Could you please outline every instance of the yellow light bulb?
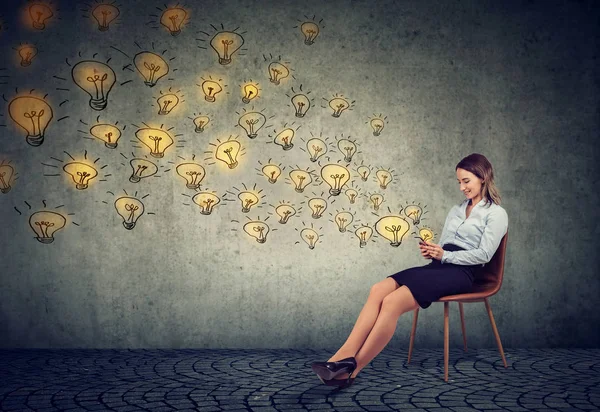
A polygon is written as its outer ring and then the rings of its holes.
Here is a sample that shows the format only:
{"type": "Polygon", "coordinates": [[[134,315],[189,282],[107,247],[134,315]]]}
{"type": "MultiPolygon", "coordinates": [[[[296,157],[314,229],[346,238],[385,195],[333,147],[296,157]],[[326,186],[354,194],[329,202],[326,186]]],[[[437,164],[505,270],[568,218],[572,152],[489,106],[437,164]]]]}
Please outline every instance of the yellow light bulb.
{"type": "Polygon", "coordinates": [[[355,154],[357,149],[355,143],[349,140],[345,139],[340,139],[338,142],[338,147],[340,151],[344,154],[344,160],[347,162],[351,162],[352,160],[353,155],[355,154]]]}
{"type": "Polygon", "coordinates": [[[239,142],[235,140],[231,140],[220,144],[217,148],[215,158],[227,164],[229,169],[234,169],[238,164],[237,157],[241,148],[241,146],[239,142]]]}
{"type": "Polygon", "coordinates": [[[428,242],[428,241],[433,239],[434,238],[434,234],[432,230],[428,228],[421,228],[419,231],[419,236],[423,241],[428,242]]]}
{"type": "Polygon", "coordinates": [[[167,28],[172,36],[176,36],[180,34],[182,25],[184,22],[187,15],[187,11],[182,8],[178,7],[172,7],[164,11],[161,16],[160,22],[163,26],[167,28]]]}
{"type": "Polygon", "coordinates": [[[29,221],[30,226],[36,235],[36,239],[40,242],[46,244],[52,243],[54,240],[54,234],[65,227],[66,223],[66,219],[60,214],[49,211],[39,211],[31,215],[29,221]]]}
{"type": "Polygon", "coordinates": [[[342,187],[348,182],[350,178],[350,174],[349,170],[344,167],[340,165],[334,164],[328,164],[321,169],[321,176],[323,179],[330,187],[329,193],[334,196],[340,195],[342,187]]]}
{"type": "Polygon", "coordinates": [[[360,176],[363,181],[367,181],[367,179],[370,174],[370,169],[366,166],[359,166],[357,170],[360,176]]]}
{"type": "Polygon", "coordinates": [[[301,193],[303,192],[305,187],[312,182],[312,177],[308,172],[298,169],[290,171],[289,175],[291,179],[295,186],[295,191],[301,193]]]}
{"type": "Polygon", "coordinates": [[[215,99],[215,95],[221,92],[222,88],[219,83],[216,82],[211,80],[205,80],[202,84],[202,88],[203,92],[205,95],[205,100],[209,102],[213,102],[217,99],[215,99]]]}
{"type": "Polygon", "coordinates": [[[312,218],[318,219],[319,218],[323,215],[323,213],[327,208],[327,202],[325,199],[319,198],[313,198],[309,200],[308,205],[312,212],[312,218]]]}
{"type": "Polygon", "coordinates": [[[335,117],[340,117],[341,113],[345,110],[350,106],[348,102],[344,99],[340,98],[335,98],[331,100],[330,99],[329,104],[330,108],[334,110],[332,116],[335,117]]]}
{"type": "Polygon", "coordinates": [[[174,142],[170,135],[167,132],[160,129],[152,128],[144,128],[136,131],[135,135],[137,139],[150,149],[150,155],[156,158],[162,158],[166,149],[171,146],[174,142]]]}
{"type": "Polygon", "coordinates": [[[288,222],[289,218],[295,215],[296,213],[296,209],[291,206],[286,204],[282,204],[277,207],[276,210],[277,215],[280,217],[279,223],[284,224],[288,222]]]}
{"type": "Polygon", "coordinates": [[[308,244],[309,248],[310,249],[314,249],[314,248],[316,244],[319,239],[319,235],[312,229],[308,228],[304,228],[301,232],[300,235],[303,240],[308,244]]]}
{"type": "Polygon", "coordinates": [[[81,61],[74,66],[72,70],[72,77],[75,83],[90,96],[89,106],[95,110],[102,110],[106,108],[108,96],[116,81],[116,76],[113,70],[107,65],[103,63],[95,61],[81,61]]]}
{"type": "Polygon", "coordinates": [[[166,61],[160,55],[147,51],[138,53],[134,57],[134,64],[139,73],[144,77],[144,82],[147,86],[152,87],[156,84],[159,79],[169,73],[169,67],[166,61]]]}
{"type": "Polygon", "coordinates": [[[132,169],[132,174],[128,180],[133,183],[138,183],[142,178],[146,178],[156,174],[158,170],[157,166],[153,163],[145,159],[139,158],[135,158],[130,161],[130,165],[132,169]]]}
{"type": "Polygon", "coordinates": [[[130,230],[134,228],[139,218],[144,212],[144,206],[142,202],[135,198],[131,197],[121,197],[115,201],[115,208],[117,212],[123,220],[122,224],[126,229],[130,230]]]}
{"type": "Polygon", "coordinates": [[[51,9],[48,5],[40,3],[35,3],[29,7],[29,14],[34,28],[40,30],[45,29],[45,25],[46,21],[52,17],[53,13],[51,9]]]}
{"type": "Polygon", "coordinates": [[[362,226],[357,229],[356,228],[355,234],[358,238],[360,243],[359,244],[361,248],[365,247],[367,245],[367,241],[371,238],[373,233],[373,229],[371,227],[367,226],[362,226]]]}
{"type": "Polygon", "coordinates": [[[312,22],[304,22],[301,26],[301,31],[303,34],[305,38],[304,43],[307,45],[312,45],[314,42],[319,33],[319,26],[316,24],[312,22]]]}
{"type": "Polygon", "coordinates": [[[117,147],[119,138],[121,137],[121,133],[120,129],[113,125],[107,124],[98,124],[93,126],[90,130],[90,134],[96,138],[104,142],[106,147],[113,149],[117,147]]]}
{"type": "Polygon", "coordinates": [[[231,63],[233,54],[237,52],[244,43],[244,39],[238,33],[227,31],[222,31],[215,34],[211,40],[211,46],[219,56],[219,64],[224,65],[231,63]]]}
{"type": "Polygon", "coordinates": [[[47,127],[53,116],[53,111],[49,104],[43,100],[32,96],[21,96],[13,99],[9,104],[9,114],[13,121],[27,131],[26,142],[33,146],[40,146],[44,140],[44,134],[47,127]]]}
{"type": "Polygon", "coordinates": [[[306,95],[302,94],[297,94],[291,98],[291,102],[295,109],[295,116],[300,118],[304,117],[306,113],[309,109],[311,105],[310,101],[306,95]]]}
{"type": "Polygon", "coordinates": [[[386,189],[388,184],[390,183],[392,179],[392,174],[387,171],[383,170],[379,170],[376,172],[376,176],[379,182],[382,189],[386,189]]]}
{"type": "Polygon", "coordinates": [[[244,95],[242,98],[243,103],[250,103],[251,100],[255,99],[258,95],[258,88],[253,84],[248,84],[244,86],[244,95]]]}
{"type": "Polygon", "coordinates": [[[373,205],[375,211],[379,210],[379,206],[380,206],[384,199],[384,198],[382,195],[378,194],[374,194],[370,196],[370,199],[373,205]]]}
{"type": "Polygon", "coordinates": [[[254,238],[255,238],[258,243],[266,243],[267,234],[269,233],[269,226],[265,222],[259,221],[250,221],[243,226],[244,231],[249,235],[254,238]]]}
{"type": "Polygon", "coordinates": [[[87,189],[90,181],[96,177],[98,173],[96,169],[84,163],[78,162],[71,162],[66,164],[63,168],[64,171],[71,176],[72,179],[75,184],[77,189],[82,190],[87,189]]]}
{"type": "Polygon", "coordinates": [[[36,56],[38,52],[37,48],[31,45],[24,45],[18,48],[18,52],[20,59],[20,64],[22,67],[26,67],[31,65],[32,59],[36,56]]]}
{"type": "Polygon", "coordinates": [[[193,120],[195,127],[195,131],[196,133],[200,133],[204,131],[205,126],[210,122],[210,120],[208,116],[198,116],[193,120]]]}
{"type": "Polygon", "coordinates": [[[318,138],[313,138],[307,141],[307,149],[310,155],[310,160],[315,163],[319,158],[327,152],[327,147],[326,143],[322,140],[318,138]]]}
{"type": "Polygon", "coordinates": [[[273,183],[272,184],[276,183],[276,182],[282,171],[281,170],[277,165],[270,164],[268,165],[267,165],[262,168],[262,172],[268,179],[269,183],[273,183]]]}
{"type": "Polygon", "coordinates": [[[278,62],[273,62],[269,65],[268,69],[270,77],[270,81],[276,85],[279,85],[281,80],[286,79],[289,75],[289,69],[284,65],[278,62]]]}
{"type": "Polygon", "coordinates": [[[420,218],[422,214],[423,211],[421,207],[417,205],[410,205],[403,209],[405,215],[412,220],[413,224],[415,225],[419,225],[420,223],[420,218]]]}
{"type": "Polygon", "coordinates": [[[238,193],[238,198],[241,202],[242,208],[242,212],[246,213],[250,211],[250,208],[257,204],[258,204],[259,200],[258,196],[251,192],[245,191],[238,193]]]}
{"type": "Polygon", "coordinates": [[[380,219],[376,222],[375,227],[376,231],[382,236],[390,241],[391,246],[397,247],[401,244],[403,237],[408,231],[410,226],[408,222],[399,216],[392,216],[386,216],[380,219]]]}
{"type": "Polygon", "coordinates": [[[291,128],[287,128],[282,131],[278,133],[274,140],[274,143],[280,146],[285,150],[289,150],[294,147],[292,141],[295,135],[295,131],[291,128]]]}
{"type": "Polygon", "coordinates": [[[179,99],[177,95],[173,94],[165,94],[158,98],[157,102],[159,106],[159,110],[158,115],[164,115],[168,114],[179,104],[179,99]]]}
{"type": "Polygon", "coordinates": [[[343,233],[346,232],[346,229],[348,225],[352,223],[353,219],[353,215],[351,213],[347,212],[338,212],[335,217],[335,221],[338,227],[339,231],[343,233]]]}
{"type": "Polygon", "coordinates": [[[94,8],[92,12],[92,15],[97,22],[99,31],[106,31],[109,29],[109,25],[119,16],[120,10],[115,6],[111,4],[100,4],[94,8]]]}
{"type": "Polygon", "coordinates": [[[8,193],[11,189],[11,184],[14,173],[14,168],[9,165],[0,165],[0,192],[4,194],[8,193]]]}
{"type": "Polygon", "coordinates": [[[354,189],[349,189],[345,191],[345,193],[348,198],[350,202],[350,204],[354,204],[357,196],[358,196],[358,192],[354,189]]]}
{"type": "Polygon", "coordinates": [[[212,213],[213,209],[216,205],[220,203],[220,198],[212,193],[206,192],[200,192],[195,195],[192,199],[193,202],[199,206],[201,210],[201,214],[208,215],[212,213]]]}
{"type": "Polygon", "coordinates": [[[384,123],[382,119],[379,118],[375,118],[370,121],[370,124],[373,129],[373,135],[375,136],[379,136],[384,127],[384,123]]]}
{"type": "Polygon", "coordinates": [[[247,136],[252,139],[256,137],[259,130],[265,125],[266,121],[266,117],[262,113],[258,112],[249,112],[239,117],[238,123],[246,132],[247,136]]]}
{"type": "Polygon", "coordinates": [[[201,165],[194,163],[182,163],[176,167],[176,171],[182,178],[186,180],[186,187],[189,189],[198,189],[202,180],[204,179],[205,175],[205,169],[201,165]]]}

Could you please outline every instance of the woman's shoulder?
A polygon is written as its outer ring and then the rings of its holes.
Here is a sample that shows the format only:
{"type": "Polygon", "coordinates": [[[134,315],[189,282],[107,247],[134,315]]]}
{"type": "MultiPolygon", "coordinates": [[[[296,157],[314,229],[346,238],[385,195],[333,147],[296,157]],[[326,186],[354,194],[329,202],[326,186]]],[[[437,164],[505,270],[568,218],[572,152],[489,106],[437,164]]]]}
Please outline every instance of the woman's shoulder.
{"type": "Polygon", "coordinates": [[[483,208],[486,209],[488,215],[497,216],[499,216],[505,219],[508,219],[508,215],[506,211],[502,206],[498,204],[493,202],[490,202],[483,208]]]}

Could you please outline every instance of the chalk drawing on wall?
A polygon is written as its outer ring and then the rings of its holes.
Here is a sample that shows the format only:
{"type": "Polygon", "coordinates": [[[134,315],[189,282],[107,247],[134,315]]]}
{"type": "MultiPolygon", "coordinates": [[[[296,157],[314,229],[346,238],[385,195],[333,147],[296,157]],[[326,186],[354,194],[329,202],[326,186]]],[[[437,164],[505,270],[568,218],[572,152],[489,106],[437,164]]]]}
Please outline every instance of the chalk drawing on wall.
{"type": "Polygon", "coordinates": [[[33,59],[38,55],[38,49],[33,44],[27,43],[22,43],[13,49],[17,52],[17,59],[16,59],[21,67],[27,67],[31,66],[33,59]]]}
{"type": "MultiPolygon", "coordinates": [[[[174,137],[182,136],[178,134],[172,135],[169,133],[175,128],[164,129],[164,125],[161,124],[160,127],[153,127],[143,122],[142,123],[145,127],[134,125],[132,125],[138,129],[135,133],[135,136],[139,142],[133,141],[135,143],[141,142],[146,148],[150,150],[150,155],[155,158],[159,159],[164,157],[165,151],[171,147],[174,143],[174,137]]],[[[183,140],[179,140],[178,143],[183,143],[183,140]]],[[[139,148],[142,146],[133,146],[139,148]]],[[[183,147],[179,145],[175,147],[183,147]]]]}
{"type": "MultiPolygon", "coordinates": [[[[222,92],[225,88],[229,87],[222,82],[224,81],[220,78],[218,79],[214,79],[209,74],[208,78],[201,77],[202,82],[196,85],[201,88],[205,101],[212,103],[216,101],[216,95],[222,92]]],[[[225,94],[229,94],[229,92],[225,90],[225,94]]]]}
{"type": "Polygon", "coordinates": [[[406,217],[410,218],[414,225],[419,225],[424,214],[428,213],[426,209],[426,205],[422,206],[418,203],[416,204],[413,202],[412,204],[408,204],[403,208],[403,212],[406,217]]]}
{"type": "Polygon", "coordinates": [[[345,97],[341,94],[336,93],[332,98],[323,98],[324,104],[321,106],[324,108],[329,108],[333,111],[332,116],[336,118],[339,118],[343,112],[353,110],[355,101],[349,99],[345,97]]]}
{"type": "Polygon", "coordinates": [[[129,176],[129,182],[134,183],[139,183],[140,181],[149,177],[158,178],[162,176],[158,174],[159,169],[164,169],[164,166],[160,166],[155,163],[144,155],[143,157],[137,156],[132,152],[131,155],[131,159],[122,152],[120,154],[128,163],[120,163],[128,169],[127,173],[129,176]]]}
{"type": "Polygon", "coordinates": [[[198,113],[193,113],[192,117],[188,117],[188,119],[192,120],[192,121],[194,125],[194,131],[197,133],[203,133],[206,128],[211,121],[212,115],[207,113],[208,114],[198,113]]]}
{"type": "MultiPolygon", "coordinates": [[[[54,235],[70,223],[78,227],[80,225],[72,220],[73,213],[67,213],[64,209],[64,205],[60,205],[55,207],[48,207],[46,200],[42,200],[43,208],[40,208],[29,216],[28,222],[31,229],[34,233],[37,241],[43,244],[48,244],[53,243],[55,239],[54,235]]],[[[24,202],[29,211],[33,210],[31,204],[24,200],[24,202]]],[[[20,215],[24,215],[19,208],[14,207],[15,211],[20,215]]]]}
{"type": "Polygon", "coordinates": [[[89,19],[93,27],[102,32],[106,32],[113,26],[120,24],[119,18],[120,14],[120,7],[115,1],[95,0],[94,2],[86,3],[82,11],[84,12],[83,17],[89,19]]]}
{"type": "Polygon", "coordinates": [[[214,148],[204,153],[209,156],[205,160],[209,166],[217,163],[215,159],[227,165],[228,169],[233,169],[237,167],[239,163],[239,159],[246,154],[245,149],[238,140],[238,136],[231,135],[224,141],[219,140],[218,138],[216,143],[212,142],[208,145],[214,148]]]}
{"type": "MultiPolygon", "coordinates": [[[[307,139],[301,137],[301,141],[306,143],[299,148],[308,154],[311,162],[315,162],[331,150],[330,145],[330,140],[328,137],[324,137],[321,132],[319,136],[315,136],[311,131],[311,138],[307,139]]],[[[326,156],[327,161],[330,161],[330,157],[326,156]]]]}
{"type": "Polygon", "coordinates": [[[354,232],[355,236],[359,239],[359,248],[363,248],[367,246],[367,242],[372,241],[370,242],[375,242],[374,235],[373,237],[374,232],[373,228],[366,224],[362,224],[356,228],[356,224],[354,227],[355,228],[354,232]]]}
{"type": "Polygon", "coordinates": [[[27,2],[22,10],[22,21],[25,26],[37,30],[45,30],[52,23],[57,20],[58,10],[54,4],[50,1],[37,0],[31,1],[31,0],[27,2]]]}
{"type": "Polygon", "coordinates": [[[357,153],[361,153],[358,150],[358,143],[355,139],[351,140],[349,135],[346,139],[342,133],[341,138],[335,137],[337,149],[342,153],[344,157],[344,161],[349,163],[357,153]]]}
{"type": "Polygon", "coordinates": [[[4,194],[8,193],[11,189],[14,183],[18,178],[18,174],[15,169],[11,164],[11,161],[2,159],[0,159],[0,193],[4,194]]]}
{"type": "Polygon", "coordinates": [[[380,168],[375,172],[375,177],[381,189],[386,189],[389,184],[393,181],[394,181],[394,173],[393,169],[388,169],[380,168]]]}
{"type": "Polygon", "coordinates": [[[238,123],[234,126],[243,128],[248,138],[253,139],[257,137],[259,132],[261,128],[265,127],[267,128],[273,126],[265,123],[269,120],[275,117],[271,115],[268,120],[264,113],[265,109],[258,111],[256,111],[253,106],[249,111],[244,108],[239,112],[235,112],[239,116],[238,123]]]}
{"type": "Polygon", "coordinates": [[[415,227],[418,231],[410,233],[412,234],[416,234],[415,238],[420,240],[426,242],[432,241],[435,237],[435,234],[431,228],[427,227],[420,228],[415,225],[415,227]]]}
{"type": "Polygon", "coordinates": [[[276,183],[278,179],[281,175],[285,168],[281,163],[276,164],[270,159],[264,164],[259,160],[258,162],[260,167],[256,169],[258,173],[258,175],[266,177],[269,183],[274,184],[276,183]]]}
{"type": "Polygon", "coordinates": [[[240,86],[241,94],[241,99],[243,103],[247,104],[256,99],[260,96],[261,89],[260,88],[259,83],[250,79],[242,82],[240,86]]]}
{"type": "Polygon", "coordinates": [[[352,183],[350,188],[346,189],[344,193],[348,199],[350,204],[355,204],[357,199],[361,197],[361,188],[357,187],[354,187],[354,183],[353,185],[352,183]]]}
{"type": "MultiPolygon", "coordinates": [[[[302,241],[308,245],[309,249],[313,250],[316,246],[318,244],[322,243],[322,227],[318,228],[314,227],[312,222],[309,227],[302,221],[303,227],[301,230],[295,229],[299,234],[302,241]]],[[[300,244],[299,240],[296,244],[300,244]]]]}
{"type": "MultiPolygon", "coordinates": [[[[269,216],[262,220],[259,215],[255,220],[247,216],[243,224],[242,229],[250,238],[255,240],[258,244],[263,244],[266,242],[268,233],[278,230],[276,229],[271,229],[267,223],[269,216]]],[[[233,223],[240,224],[240,222],[236,220],[232,220],[233,223]]],[[[237,229],[232,229],[232,231],[237,231],[237,229]]]]}
{"type": "MultiPolygon", "coordinates": [[[[204,190],[193,195],[193,197],[187,194],[182,194],[187,197],[191,197],[191,201],[198,207],[202,215],[211,215],[215,207],[221,204],[221,199],[225,198],[226,195],[218,196],[216,191],[210,191],[204,190]]],[[[189,205],[191,204],[184,203],[184,205],[189,205]]]]}
{"type": "Polygon", "coordinates": [[[315,40],[319,36],[321,29],[325,27],[323,24],[323,19],[316,20],[316,14],[311,17],[304,15],[304,19],[298,19],[298,24],[293,28],[299,29],[302,35],[303,40],[305,45],[310,45],[314,44],[315,40]]]}
{"type": "MultiPolygon", "coordinates": [[[[311,217],[314,219],[320,219],[323,215],[323,213],[327,210],[329,203],[324,197],[325,192],[321,192],[320,194],[313,192],[309,195],[305,196],[305,200],[300,205],[306,204],[311,211],[311,217]]],[[[335,198],[330,203],[335,203],[335,198]]]]}
{"type": "Polygon", "coordinates": [[[334,163],[330,163],[322,167],[320,174],[322,179],[328,184],[330,188],[329,193],[332,196],[338,196],[344,188],[349,181],[351,177],[349,169],[343,165],[334,163]]]}
{"type": "Polygon", "coordinates": [[[314,105],[314,99],[312,99],[310,95],[311,91],[303,91],[303,85],[301,84],[296,92],[293,86],[290,92],[286,93],[286,95],[290,100],[290,106],[293,108],[295,117],[303,118],[307,113],[310,107],[314,105]]]}
{"type": "Polygon", "coordinates": [[[93,140],[99,142],[103,142],[105,147],[110,149],[114,149],[118,146],[118,142],[127,125],[123,125],[123,130],[120,129],[118,121],[107,123],[100,121],[100,116],[97,116],[95,124],[91,126],[80,118],[80,124],[84,126],[86,130],[78,129],[83,138],[93,140]]]}
{"type": "Polygon", "coordinates": [[[244,213],[248,213],[252,209],[262,208],[263,200],[265,196],[262,189],[257,189],[256,184],[253,185],[253,187],[249,188],[243,183],[242,184],[243,189],[240,189],[234,186],[233,189],[235,191],[227,191],[227,193],[232,195],[238,199],[241,206],[241,211],[244,213]]]}
{"type": "Polygon", "coordinates": [[[375,224],[375,229],[379,235],[387,239],[392,247],[399,247],[404,237],[408,232],[410,228],[410,224],[399,213],[394,215],[388,207],[389,214],[380,218],[375,224]]]}
{"type": "Polygon", "coordinates": [[[383,116],[382,114],[377,115],[373,114],[368,120],[367,123],[371,127],[374,136],[380,136],[381,133],[385,127],[385,124],[387,124],[387,116],[383,116]]]}
{"type": "Polygon", "coordinates": [[[21,94],[16,90],[17,97],[12,98],[8,105],[8,110],[10,118],[19,126],[27,132],[26,140],[29,145],[36,147],[41,145],[44,141],[46,131],[53,117],[53,110],[49,103],[45,100],[48,95],[33,94],[35,90],[31,90],[28,95],[21,94]]]}
{"type": "Polygon", "coordinates": [[[302,207],[296,207],[292,202],[283,200],[276,205],[270,204],[270,205],[274,210],[275,214],[279,217],[278,223],[283,224],[287,223],[291,217],[295,216],[302,211],[302,207]]]}
{"type": "Polygon", "coordinates": [[[280,85],[282,81],[290,77],[296,79],[292,72],[294,71],[291,67],[291,62],[284,60],[280,55],[275,59],[271,53],[269,56],[263,54],[264,61],[269,63],[267,70],[268,75],[270,82],[275,85],[280,85]]]}
{"type": "Polygon", "coordinates": [[[74,157],[69,153],[65,151],[63,152],[66,156],[65,160],[54,157],[50,157],[51,160],[59,163],[59,165],[41,162],[43,166],[54,168],[44,174],[44,176],[65,176],[69,186],[73,186],[79,190],[86,190],[93,182],[98,181],[105,182],[106,178],[113,175],[104,173],[104,169],[109,165],[102,166],[98,163],[100,158],[94,160],[88,159],[88,153],[86,149],[83,156],[74,157]],[[62,174],[59,172],[62,168],[62,174]]]}
{"type": "MultiPolygon", "coordinates": [[[[71,76],[74,83],[90,97],[89,106],[93,109],[98,111],[103,110],[107,107],[108,101],[108,97],[117,80],[115,72],[108,64],[93,60],[82,60],[75,64],[71,70],[71,76]]],[[[67,64],[70,65],[67,58],[67,64]]]]}
{"type": "MultiPolygon", "coordinates": [[[[348,226],[352,224],[355,220],[356,213],[349,210],[341,209],[343,210],[336,210],[335,215],[331,221],[337,226],[338,230],[342,233],[346,232],[348,226]]],[[[358,219],[355,223],[359,223],[358,219]]]]}
{"type": "Polygon", "coordinates": [[[148,26],[154,29],[163,29],[169,33],[174,37],[179,36],[184,28],[189,24],[189,10],[179,3],[171,6],[156,7],[157,13],[150,14],[150,19],[148,23],[148,26]]]}
{"type": "Polygon", "coordinates": [[[281,147],[282,150],[287,151],[294,147],[293,141],[297,131],[300,129],[301,125],[296,125],[295,127],[295,122],[292,122],[288,127],[288,123],[284,123],[282,127],[278,129],[274,129],[273,132],[268,135],[269,139],[267,142],[267,145],[273,143],[281,147]]]}
{"type": "Polygon", "coordinates": [[[372,206],[374,211],[378,211],[381,205],[385,200],[384,196],[382,194],[378,193],[368,193],[367,195],[371,205],[372,206]]]}
{"type": "Polygon", "coordinates": [[[365,165],[363,160],[362,162],[361,160],[361,165],[358,166],[356,170],[361,179],[361,180],[366,182],[368,178],[371,173],[371,168],[369,165],[365,165]]]}
{"type": "Polygon", "coordinates": [[[296,168],[289,172],[289,179],[286,179],[286,183],[294,186],[294,190],[299,193],[302,193],[306,187],[315,181],[315,185],[316,183],[314,172],[308,166],[306,169],[302,169],[300,166],[296,165],[296,168]]]}
{"type": "Polygon", "coordinates": [[[197,46],[202,49],[208,49],[209,46],[217,55],[219,64],[223,65],[227,65],[232,62],[234,54],[242,56],[247,49],[243,48],[244,40],[243,36],[241,36],[247,32],[239,32],[238,34],[239,27],[230,31],[226,30],[222,23],[220,29],[211,24],[212,33],[204,31],[198,31],[200,38],[195,39],[201,43],[197,46]]]}
{"type": "MultiPolygon", "coordinates": [[[[137,53],[132,58],[130,54],[114,46],[110,46],[110,48],[124,55],[130,63],[123,66],[121,71],[138,72],[140,78],[143,79],[145,85],[149,87],[154,87],[160,80],[162,84],[166,80],[170,81],[174,79],[170,77],[164,78],[169,73],[174,74],[178,69],[173,67],[176,56],[169,57],[170,52],[168,48],[157,50],[159,46],[152,42],[150,47],[143,47],[138,41],[133,41],[137,53]]],[[[120,84],[123,85],[131,80],[120,84]]]]}
{"type": "Polygon", "coordinates": [[[182,100],[184,96],[180,90],[172,91],[174,90],[170,87],[165,93],[161,89],[159,96],[155,98],[156,102],[158,105],[158,115],[166,115],[170,113],[174,109],[186,100],[182,100]]]}
{"type": "MultiPolygon", "coordinates": [[[[177,165],[175,170],[178,176],[185,181],[186,188],[195,190],[200,188],[201,183],[205,177],[206,173],[204,167],[197,163],[191,162],[187,162],[184,158],[180,157],[184,162],[177,165]]],[[[192,161],[195,160],[195,154],[192,158],[192,161]]]]}
{"type": "MultiPolygon", "coordinates": [[[[145,206],[142,201],[151,195],[138,196],[138,191],[131,195],[124,189],[123,190],[124,195],[116,195],[111,191],[107,191],[113,198],[116,197],[116,200],[112,204],[122,224],[127,230],[131,230],[135,228],[139,218],[144,214],[149,215],[155,215],[155,212],[146,212],[145,206]]],[[[109,205],[107,201],[102,201],[102,203],[109,205]]]]}

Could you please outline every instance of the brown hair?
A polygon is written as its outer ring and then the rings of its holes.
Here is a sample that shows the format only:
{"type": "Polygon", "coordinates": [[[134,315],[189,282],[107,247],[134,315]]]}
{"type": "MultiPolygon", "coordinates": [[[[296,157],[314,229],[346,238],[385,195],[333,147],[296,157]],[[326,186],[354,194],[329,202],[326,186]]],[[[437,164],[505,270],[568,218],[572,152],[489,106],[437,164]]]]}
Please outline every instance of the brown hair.
{"type": "Polygon", "coordinates": [[[482,187],[482,198],[486,200],[486,205],[493,203],[500,205],[501,197],[497,188],[494,182],[494,177],[492,165],[485,156],[477,153],[472,153],[460,161],[457,165],[455,170],[459,168],[469,171],[479,178],[483,180],[482,187]]]}

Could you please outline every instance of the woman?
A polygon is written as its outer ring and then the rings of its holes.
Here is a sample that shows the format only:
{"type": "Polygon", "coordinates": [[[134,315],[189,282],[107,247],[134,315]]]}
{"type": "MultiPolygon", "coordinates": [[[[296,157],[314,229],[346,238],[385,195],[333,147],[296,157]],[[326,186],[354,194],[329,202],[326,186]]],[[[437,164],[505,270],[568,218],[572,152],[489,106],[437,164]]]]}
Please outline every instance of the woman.
{"type": "Polygon", "coordinates": [[[340,349],[326,362],[313,362],[311,366],[313,370],[325,384],[345,387],[353,383],[356,376],[387,344],[393,336],[399,316],[418,307],[426,308],[441,296],[470,292],[473,282],[475,268],[490,261],[507,231],[508,219],[506,212],[500,205],[500,196],[495,185],[492,166],[485,156],[474,153],[460,160],[455,169],[460,188],[466,198],[461,204],[452,207],[445,221],[439,244],[419,242],[419,247],[422,257],[433,260],[428,265],[406,269],[390,276],[372,286],[367,300],[350,335],[340,349]]]}

